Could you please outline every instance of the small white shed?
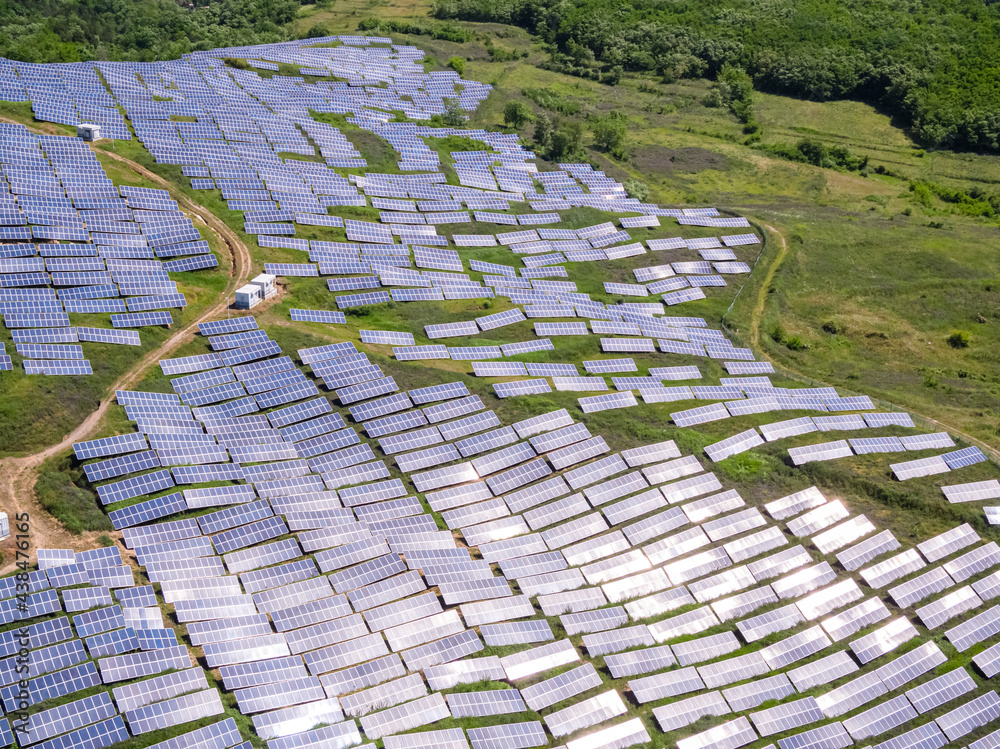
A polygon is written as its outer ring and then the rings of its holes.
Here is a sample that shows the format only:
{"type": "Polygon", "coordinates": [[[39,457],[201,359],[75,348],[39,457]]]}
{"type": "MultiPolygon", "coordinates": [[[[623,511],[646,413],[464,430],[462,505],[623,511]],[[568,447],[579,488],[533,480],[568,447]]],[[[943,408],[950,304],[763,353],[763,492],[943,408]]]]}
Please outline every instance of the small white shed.
{"type": "Polygon", "coordinates": [[[77,125],[76,129],[78,137],[88,142],[93,142],[101,139],[101,126],[97,124],[87,123],[82,123],[77,125]]]}
{"type": "Polygon", "coordinates": [[[236,290],[235,295],[235,306],[239,309],[249,309],[257,305],[263,299],[260,287],[253,284],[248,284],[236,290]]]}
{"type": "Polygon", "coordinates": [[[260,290],[262,300],[270,298],[276,294],[276,276],[269,274],[261,274],[250,281],[250,285],[257,286],[260,290]]]}

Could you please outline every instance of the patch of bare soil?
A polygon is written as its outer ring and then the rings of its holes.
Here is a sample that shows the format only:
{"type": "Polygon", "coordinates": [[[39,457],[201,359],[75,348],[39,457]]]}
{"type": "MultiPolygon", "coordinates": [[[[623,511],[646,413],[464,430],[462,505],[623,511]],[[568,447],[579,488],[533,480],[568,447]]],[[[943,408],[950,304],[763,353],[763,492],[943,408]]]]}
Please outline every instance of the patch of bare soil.
{"type": "Polygon", "coordinates": [[[642,172],[653,172],[665,174],[678,173],[691,174],[707,170],[726,170],[729,166],[729,160],[723,155],[695,147],[688,147],[673,149],[657,145],[648,145],[636,149],[631,159],[642,172]]]}

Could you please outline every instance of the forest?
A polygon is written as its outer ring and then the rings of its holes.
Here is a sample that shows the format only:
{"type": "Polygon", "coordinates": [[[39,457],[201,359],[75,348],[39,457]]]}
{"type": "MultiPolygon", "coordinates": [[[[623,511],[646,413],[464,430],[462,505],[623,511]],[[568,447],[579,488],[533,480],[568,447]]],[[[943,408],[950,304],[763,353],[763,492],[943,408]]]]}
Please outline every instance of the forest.
{"type": "Polygon", "coordinates": [[[144,61],[175,59],[188,52],[229,46],[271,43],[288,39],[287,26],[295,17],[301,3],[295,0],[197,0],[185,7],[172,0],[3,0],[0,4],[0,56],[27,62],[73,62],[94,59],[144,61]]]}
{"type": "Polygon", "coordinates": [[[1000,148],[1000,20],[1000,8],[978,0],[670,0],[437,0],[435,15],[441,19],[513,24],[527,29],[552,47],[551,68],[567,73],[613,82],[625,71],[651,72],[670,80],[716,76],[726,63],[746,70],[758,90],[812,100],[853,99],[868,101],[909,128],[920,142],[930,147],[997,152],[1000,148]]]}

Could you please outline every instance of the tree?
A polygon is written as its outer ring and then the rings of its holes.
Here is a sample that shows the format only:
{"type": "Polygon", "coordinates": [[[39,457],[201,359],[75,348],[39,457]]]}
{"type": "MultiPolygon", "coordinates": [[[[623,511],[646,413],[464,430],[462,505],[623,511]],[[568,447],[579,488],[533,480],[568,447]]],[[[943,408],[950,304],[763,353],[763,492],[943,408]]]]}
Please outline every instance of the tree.
{"type": "Polygon", "coordinates": [[[621,159],[627,158],[628,117],[614,109],[606,117],[596,120],[591,126],[595,144],[599,148],[621,159]]]}
{"type": "Polygon", "coordinates": [[[465,111],[461,108],[455,99],[444,99],[445,111],[442,117],[443,124],[452,127],[460,127],[465,125],[466,121],[465,111]]]}
{"type": "Polygon", "coordinates": [[[570,161],[581,153],[583,129],[581,123],[574,121],[568,121],[563,123],[550,134],[548,155],[551,160],[558,161],[570,161]]]}
{"type": "Polygon", "coordinates": [[[552,123],[546,114],[542,113],[537,116],[533,137],[534,143],[536,148],[543,148],[548,144],[552,130],[552,123]]]}
{"type": "Polygon", "coordinates": [[[503,113],[504,121],[506,126],[515,129],[520,129],[527,122],[533,119],[533,115],[529,106],[523,102],[515,100],[510,100],[505,106],[503,113]]]}
{"type": "Polygon", "coordinates": [[[460,76],[464,75],[465,65],[465,59],[457,56],[452,56],[448,61],[448,66],[457,72],[460,76]]]}
{"type": "Polygon", "coordinates": [[[740,121],[752,127],[753,131],[757,129],[753,112],[754,100],[754,92],[752,78],[741,68],[727,63],[722,65],[717,78],[703,102],[706,106],[715,107],[727,106],[740,121]]]}

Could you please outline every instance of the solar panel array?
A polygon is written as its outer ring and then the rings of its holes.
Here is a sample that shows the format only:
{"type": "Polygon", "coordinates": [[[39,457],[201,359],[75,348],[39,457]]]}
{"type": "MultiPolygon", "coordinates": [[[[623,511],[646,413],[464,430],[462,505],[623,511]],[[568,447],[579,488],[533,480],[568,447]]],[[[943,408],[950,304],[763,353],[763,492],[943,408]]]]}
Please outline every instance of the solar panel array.
{"type": "MultiPolygon", "coordinates": [[[[965,525],[914,546],[814,489],[750,506],[728,479],[739,454],[790,438],[792,462],[917,450],[946,451],[891,466],[899,478],[971,469],[987,456],[941,435],[919,435],[905,414],[876,413],[872,401],[822,388],[775,387],[768,366],[699,319],[670,314],[672,307],[721,293],[728,275],[751,271],[756,234],[667,238],[675,225],[722,229],[749,225],[709,209],[663,210],[628,198],[619,183],[585,164],[539,173],[515,135],[395,122],[390,111],[420,122],[444,111],[445,98],[472,112],[491,88],[447,72],[424,73],[422,51],[375,37],[341,37],[194,53],[165,64],[0,65],[0,83],[22,87],[40,115],[67,121],[83,116],[81,89],[100,99],[109,133],[129,136],[117,105],[157,162],[182,165],[196,189],[218,189],[263,246],[302,252],[303,261],[267,264],[266,271],[328,286],[337,310],[292,309],[292,320],[328,335],[379,305],[436,304],[500,298],[500,312],[428,315],[419,330],[362,330],[359,347],[343,341],[286,354],[248,315],[200,325],[202,352],[160,362],[174,393],[118,392],[116,400],[136,432],[74,445],[84,471],[150,585],[139,585],[118,551],[45,553],[26,607],[0,585],[3,624],[33,623],[34,743],[102,747],[154,731],[170,733],[158,746],[230,748],[243,740],[232,720],[221,720],[220,687],[270,749],[383,741],[387,749],[443,744],[480,749],[564,744],[570,749],[624,749],[635,744],[739,747],[777,736],[780,749],[871,744],[881,749],[986,739],[1000,701],[979,676],[993,677],[1000,551],[965,525]],[[618,430],[590,428],[663,402],[674,426],[726,433],[727,420],[783,410],[818,414],[741,429],[689,455],[671,440],[618,448],[618,430]],[[341,131],[310,118],[309,110],[340,113],[393,146],[401,175],[373,174],[341,131]],[[636,283],[608,282],[584,294],[570,276],[573,262],[633,262],[636,283]],[[449,183],[426,139],[454,135],[483,143],[483,150],[450,154],[458,185],[449,183]],[[637,215],[578,229],[562,228],[559,212],[577,206],[637,215]],[[444,369],[495,379],[471,388],[472,378],[404,390],[414,372],[424,386],[444,369]],[[379,223],[334,217],[328,208],[370,205],[380,211],[379,223]],[[470,259],[448,245],[509,252],[510,264],[470,259]],[[566,345],[588,347],[582,376],[575,361],[556,361],[566,345]],[[192,661],[186,638],[219,673],[219,687],[192,661]],[[718,359],[730,377],[704,383],[704,358],[718,359]],[[516,398],[533,416],[511,422],[513,407],[493,398],[516,398]],[[461,234],[471,215],[497,233],[461,234]],[[314,227],[331,241],[300,239],[295,224],[314,227]],[[633,717],[632,701],[652,705],[653,722],[633,717]],[[281,64],[295,65],[303,75],[261,77],[281,64]],[[812,431],[837,431],[832,441],[815,445],[812,431]],[[252,70],[226,66],[225,58],[249,59],[252,70]],[[324,163],[280,158],[281,152],[321,158],[324,163]],[[187,628],[179,638],[161,606],[187,628]],[[647,251],[670,256],[648,266],[647,251]]],[[[56,139],[5,129],[5,155],[24,151],[65,195],[59,223],[27,221],[33,195],[5,165],[6,187],[32,238],[80,242],[80,255],[49,248],[0,260],[0,273],[22,292],[37,282],[53,294],[0,295],[1,310],[27,372],[79,373],[94,342],[136,343],[127,326],[165,323],[162,313],[184,303],[168,273],[206,268],[207,248],[167,194],[140,188],[111,189],[106,210],[128,212],[124,219],[88,216],[56,139]],[[112,314],[115,329],[70,326],[69,314],[112,314]]],[[[996,498],[989,481],[944,487],[950,502],[996,498]]],[[[0,637],[9,689],[17,646],[0,637]]],[[[635,444],[654,428],[619,431],[635,444]]]]}

